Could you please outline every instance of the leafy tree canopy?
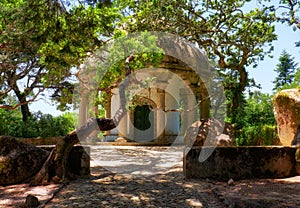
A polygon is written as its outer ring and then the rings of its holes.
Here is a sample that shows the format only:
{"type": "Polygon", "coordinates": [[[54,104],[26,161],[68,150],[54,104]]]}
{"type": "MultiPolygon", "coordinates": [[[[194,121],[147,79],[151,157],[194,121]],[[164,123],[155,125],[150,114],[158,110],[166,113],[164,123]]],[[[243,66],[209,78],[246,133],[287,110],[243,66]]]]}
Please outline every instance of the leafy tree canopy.
{"type": "MultiPolygon", "coordinates": [[[[46,89],[63,89],[68,80],[75,75],[71,68],[78,66],[87,55],[87,52],[92,51],[96,48],[101,46],[105,41],[105,37],[110,37],[114,27],[114,21],[121,16],[113,6],[99,8],[85,5],[79,5],[68,9],[57,0],[36,0],[30,1],[17,0],[13,1],[1,1],[0,6],[0,46],[1,50],[0,59],[0,72],[1,76],[0,81],[1,86],[0,93],[0,99],[2,102],[9,93],[15,93],[20,101],[14,106],[1,105],[0,108],[13,109],[21,105],[22,110],[30,102],[34,101],[46,89]]],[[[27,111],[27,115],[22,116],[29,117],[28,106],[23,112],[27,111]]],[[[64,97],[60,97],[61,101],[63,101],[64,97]]]]}
{"type": "MultiPolygon", "coordinates": [[[[272,41],[277,39],[274,28],[274,24],[276,20],[275,12],[270,11],[268,8],[254,8],[248,12],[243,12],[243,7],[247,1],[231,1],[224,3],[217,1],[171,1],[167,4],[163,1],[157,1],[127,1],[131,14],[127,21],[127,24],[130,31],[145,30],[164,31],[176,34],[196,44],[202,49],[206,51],[210,59],[215,61],[217,67],[224,72],[229,69],[237,72],[235,79],[237,84],[232,86],[231,107],[229,108],[233,111],[239,107],[242,94],[245,88],[249,83],[248,73],[245,67],[251,65],[255,65],[273,50],[272,41]]],[[[232,113],[233,118],[236,114],[232,113]]]]}
{"type": "MultiPolygon", "coordinates": [[[[110,39],[120,37],[124,31],[128,34],[137,31],[163,31],[176,34],[194,43],[204,50],[215,64],[224,77],[225,86],[230,92],[227,94],[230,101],[229,112],[234,123],[236,111],[242,104],[244,88],[254,83],[248,77],[247,66],[255,65],[273,50],[272,41],[277,39],[273,24],[277,21],[287,22],[298,28],[299,18],[296,13],[299,9],[299,2],[280,0],[278,8],[264,0],[257,0],[262,6],[246,12],[242,9],[249,0],[220,2],[216,1],[192,1],[188,0],[180,1],[136,1],[128,0],[124,1],[90,0],[79,1],[61,0],[34,0],[30,1],[18,0],[9,1],[5,0],[0,2],[0,26],[1,30],[0,41],[1,52],[0,57],[0,68],[1,78],[0,101],[9,93],[19,94],[19,103],[11,108],[34,100],[47,89],[52,89],[56,100],[60,102],[63,108],[70,100],[70,96],[62,96],[62,94],[71,95],[73,86],[69,79],[75,75],[76,70],[72,71],[72,67],[78,66],[87,56],[87,52],[91,52],[100,47],[110,39]],[[7,80],[11,80],[8,84],[7,80]]],[[[108,86],[119,73],[116,67],[99,88],[108,86]]],[[[139,66],[138,58],[132,64],[139,66]]]]}

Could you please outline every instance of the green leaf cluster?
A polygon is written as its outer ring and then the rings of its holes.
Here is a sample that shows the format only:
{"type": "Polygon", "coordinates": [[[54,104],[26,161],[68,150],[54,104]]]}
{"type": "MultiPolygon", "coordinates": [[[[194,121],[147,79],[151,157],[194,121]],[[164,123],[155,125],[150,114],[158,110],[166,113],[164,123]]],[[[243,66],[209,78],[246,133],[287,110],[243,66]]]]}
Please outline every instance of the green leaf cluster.
{"type": "MultiPolygon", "coordinates": [[[[122,18],[117,7],[112,6],[111,4],[99,6],[88,6],[83,4],[73,7],[66,8],[62,1],[54,0],[35,0],[29,1],[16,0],[12,1],[0,1],[0,46],[1,50],[0,55],[0,101],[5,103],[5,99],[8,94],[15,94],[23,105],[27,105],[27,101],[33,101],[45,91],[49,93],[56,92],[66,83],[70,83],[76,72],[75,68],[84,60],[88,53],[103,45],[107,38],[112,36],[115,27],[116,20],[122,18]]],[[[60,90],[60,97],[67,98],[71,96],[72,90],[60,90]]],[[[60,109],[65,104],[70,103],[70,99],[59,99],[55,98],[61,102],[60,109]]]]}

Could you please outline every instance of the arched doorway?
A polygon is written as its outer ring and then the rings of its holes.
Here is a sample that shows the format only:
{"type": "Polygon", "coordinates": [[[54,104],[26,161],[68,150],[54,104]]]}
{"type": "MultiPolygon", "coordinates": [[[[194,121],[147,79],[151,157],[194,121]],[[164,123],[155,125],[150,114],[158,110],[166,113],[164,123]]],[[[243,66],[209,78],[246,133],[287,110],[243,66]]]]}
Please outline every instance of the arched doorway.
{"type": "Polygon", "coordinates": [[[134,140],[140,142],[153,141],[154,139],[154,114],[151,110],[149,105],[139,105],[135,107],[133,115],[134,115],[134,120],[133,124],[135,128],[134,129],[134,140]]]}

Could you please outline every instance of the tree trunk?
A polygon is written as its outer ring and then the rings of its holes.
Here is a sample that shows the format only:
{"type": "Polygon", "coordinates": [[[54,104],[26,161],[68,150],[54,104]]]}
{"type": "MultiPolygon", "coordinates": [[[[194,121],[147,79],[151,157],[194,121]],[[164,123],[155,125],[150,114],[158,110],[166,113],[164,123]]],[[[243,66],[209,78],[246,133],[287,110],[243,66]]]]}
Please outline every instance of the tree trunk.
{"type": "MultiPolygon", "coordinates": [[[[71,150],[73,146],[79,142],[79,138],[86,138],[89,134],[95,130],[99,129],[103,131],[111,130],[117,126],[115,123],[115,119],[111,119],[103,118],[101,119],[93,118],[88,120],[86,124],[78,129],[73,131],[63,138],[56,146],[52,151],[41,169],[34,177],[31,182],[31,185],[35,185],[46,184],[52,181],[58,183],[63,182],[72,176],[68,173],[66,169],[68,157],[71,150]]],[[[118,115],[122,117],[125,115],[125,112],[120,109],[118,115]]]]}
{"type": "Polygon", "coordinates": [[[31,185],[36,185],[48,183],[51,181],[56,182],[63,182],[70,177],[66,169],[68,157],[71,150],[73,146],[79,142],[79,138],[87,138],[94,130],[107,131],[116,128],[120,121],[126,113],[126,101],[125,90],[128,85],[130,81],[130,76],[131,70],[129,66],[129,61],[133,59],[134,55],[132,55],[126,59],[126,63],[125,68],[126,72],[125,74],[126,76],[123,82],[119,87],[120,93],[120,106],[113,118],[92,118],[87,121],[86,124],[73,131],[63,138],[56,146],[52,151],[41,169],[34,177],[31,182],[31,185]]]}
{"type": "Polygon", "coordinates": [[[23,122],[26,122],[29,118],[31,115],[28,104],[26,99],[26,95],[22,94],[17,87],[14,91],[20,103],[24,103],[26,104],[22,104],[21,107],[22,118],[23,122]]]}
{"type": "MultiPolygon", "coordinates": [[[[23,122],[26,122],[29,118],[31,115],[29,108],[28,103],[21,105],[21,109],[22,117],[23,122]]],[[[25,101],[26,103],[26,98],[25,101]]]]}
{"type": "Polygon", "coordinates": [[[232,122],[233,124],[236,123],[237,115],[238,108],[240,107],[242,99],[243,93],[247,84],[248,79],[248,75],[246,71],[244,66],[242,66],[242,67],[238,69],[240,77],[239,80],[239,84],[238,88],[234,89],[233,95],[231,108],[232,116],[232,122]]]}

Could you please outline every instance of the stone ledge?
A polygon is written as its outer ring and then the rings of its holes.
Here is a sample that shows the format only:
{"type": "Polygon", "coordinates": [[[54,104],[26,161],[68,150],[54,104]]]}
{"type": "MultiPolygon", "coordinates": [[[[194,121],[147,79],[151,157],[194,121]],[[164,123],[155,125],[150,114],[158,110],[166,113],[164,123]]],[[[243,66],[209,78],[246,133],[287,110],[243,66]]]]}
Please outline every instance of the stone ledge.
{"type": "Polygon", "coordinates": [[[254,147],[217,147],[213,150],[214,147],[194,147],[184,156],[184,173],[186,178],[206,178],[224,181],[228,181],[231,177],[235,180],[258,178],[281,178],[295,176],[299,174],[299,170],[297,171],[299,164],[297,164],[295,156],[296,156],[297,147],[290,147],[272,146],[258,147],[252,146],[254,147]],[[202,149],[209,149],[214,152],[208,159],[203,162],[199,162],[198,158],[202,149]]]}
{"type": "Polygon", "coordinates": [[[39,138],[15,138],[19,141],[24,143],[31,144],[38,146],[47,145],[54,145],[56,144],[64,138],[62,137],[55,137],[43,138],[37,137],[39,138]]]}

